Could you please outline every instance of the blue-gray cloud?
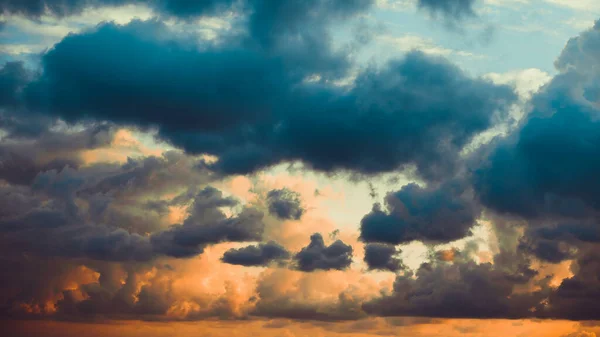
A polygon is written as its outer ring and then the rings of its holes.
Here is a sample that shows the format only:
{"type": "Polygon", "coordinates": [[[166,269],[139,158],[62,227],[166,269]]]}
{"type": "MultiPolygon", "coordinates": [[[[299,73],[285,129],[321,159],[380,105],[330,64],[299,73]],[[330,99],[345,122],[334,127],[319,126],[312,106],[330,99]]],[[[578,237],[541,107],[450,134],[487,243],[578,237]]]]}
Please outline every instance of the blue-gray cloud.
{"type": "Polygon", "coordinates": [[[401,259],[397,256],[401,251],[393,245],[377,243],[370,243],[365,246],[365,252],[364,261],[370,270],[386,270],[394,272],[405,269],[405,267],[401,259]]]}
{"type": "Polygon", "coordinates": [[[553,216],[564,217],[588,217],[593,210],[600,210],[600,199],[597,192],[600,188],[600,182],[595,176],[600,167],[600,125],[597,117],[599,112],[594,94],[600,86],[600,73],[594,69],[598,61],[595,56],[600,49],[600,25],[595,27],[577,37],[570,40],[556,63],[560,73],[532,99],[532,109],[513,134],[492,144],[492,150],[481,166],[474,170],[474,187],[485,205],[499,212],[534,218],[553,216]]]}
{"type": "MultiPolygon", "coordinates": [[[[456,67],[441,59],[414,52],[379,69],[369,68],[360,73],[350,90],[324,83],[305,83],[303,78],[315,70],[309,62],[300,67],[284,53],[277,54],[236,46],[199,48],[178,38],[166,39],[168,29],[156,21],[142,22],[136,21],[128,25],[103,24],[94,30],[67,37],[42,57],[43,75],[25,88],[23,97],[31,110],[45,112],[73,122],[84,119],[105,120],[144,127],[157,127],[162,138],[190,153],[207,153],[220,157],[212,167],[224,173],[249,173],[281,162],[298,160],[319,171],[349,171],[365,174],[377,174],[415,165],[422,177],[437,179],[456,171],[458,153],[474,135],[492,126],[496,112],[504,113],[516,97],[510,88],[467,77],[456,67]],[[158,38],[147,33],[161,31],[158,38]]],[[[345,58],[332,57],[341,65],[345,58]]]]}
{"type": "Polygon", "coordinates": [[[415,184],[406,185],[400,191],[388,194],[386,198],[387,211],[383,210],[380,204],[375,204],[372,211],[361,220],[361,239],[366,242],[379,242],[393,244],[407,243],[413,241],[438,242],[448,242],[460,239],[470,234],[470,231],[479,215],[480,209],[465,183],[461,181],[450,181],[438,187],[423,188],[415,184]]]}
{"type": "Polygon", "coordinates": [[[353,250],[351,246],[344,243],[340,240],[337,240],[330,245],[329,246],[325,245],[322,235],[317,232],[310,237],[310,244],[304,248],[294,256],[294,260],[296,261],[298,270],[309,272],[320,270],[342,270],[348,268],[352,262],[352,256],[353,250]]]}
{"type": "Polygon", "coordinates": [[[225,252],[222,258],[222,261],[229,264],[247,266],[267,266],[271,263],[276,262],[282,263],[291,257],[291,254],[283,247],[275,242],[271,241],[270,242],[253,245],[237,249],[231,249],[225,252]]]}
{"type": "Polygon", "coordinates": [[[417,0],[417,6],[421,9],[427,10],[433,15],[442,15],[447,18],[455,20],[475,16],[474,5],[477,0],[417,0]]]}
{"type": "Polygon", "coordinates": [[[288,219],[298,220],[301,218],[305,211],[301,203],[300,194],[286,188],[281,189],[270,190],[267,195],[267,201],[269,212],[273,215],[284,220],[288,219]]]}

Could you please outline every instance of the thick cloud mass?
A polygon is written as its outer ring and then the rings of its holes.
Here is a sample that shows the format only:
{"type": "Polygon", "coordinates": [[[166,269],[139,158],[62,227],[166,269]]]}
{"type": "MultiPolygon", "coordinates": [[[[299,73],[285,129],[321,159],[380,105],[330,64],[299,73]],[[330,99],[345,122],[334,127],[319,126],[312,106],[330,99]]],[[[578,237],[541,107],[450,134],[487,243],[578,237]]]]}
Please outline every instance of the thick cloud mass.
{"type": "Polygon", "coordinates": [[[489,207],[501,212],[515,214],[531,218],[553,214],[557,216],[577,217],[589,215],[589,208],[600,209],[600,200],[597,192],[600,187],[596,174],[600,168],[600,125],[597,117],[600,112],[593,95],[600,82],[600,74],[594,67],[599,61],[598,56],[600,37],[600,26],[596,24],[594,28],[570,40],[556,63],[560,73],[534,97],[532,110],[516,132],[506,139],[499,141],[484,165],[475,172],[475,187],[482,201],[489,207]]]}
{"type": "Polygon", "coordinates": [[[530,317],[534,313],[530,309],[542,310],[539,304],[546,294],[547,288],[541,291],[521,295],[513,294],[513,288],[521,282],[515,282],[514,275],[499,270],[488,263],[479,265],[471,261],[466,263],[436,265],[424,264],[418,269],[414,278],[410,275],[402,275],[397,277],[394,286],[394,293],[364,304],[364,309],[371,313],[388,316],[411,316],[461,318],[471,317],[486,318],[503,318],[530,317]]]}
{"type": "Polygon", "coordinates": [[[305,211],[301,203],[300,197],[299,193],[293,191],[286,188],[282,189],[278,189],[269,191],[267,197],[268,208],[270,213],[281,219],[290,219],[299,220],[305,211]]]}
{"type": "Polygon", "coordinates": [[[30,75],[24,67],[23,62],[7,62],[0,69],[0,108],[5,107],[10,107],[16,105],[18,100],[17,96],[18,92],[28,81],[30,75]]]}
{"type": "Polygon", "coordinates": [[[270,263],[276,261],[282,261],[287,259],[290,257],[290,253],[283,247],[273,241],[267,243],[245,247],[238,249],[231,249],[224,253],[222,260],[223,262],[236,265],[251,266],[266,266],[270,263]]]}
{"type": "MultiPolygon", "coordinates": [[[[63,320],[87,317],[162,319],[245,318],[256,316],[322,320],[358,319],[368,315],[458,318],[548,318],[582,320],[598,319],[600,291],[600,196],[600,118],[600,24],[570,40],[555,64],[559,74],[533,96],[522,119],[504,135],[472,151],[462,151],[477,136],[507,119],[517,97],[511,88],[470,76],[444,59],[413,51],[374,67],[357,68],[353,61],[356,45],[340,46],[332,41],[331,22],[353,23],[375,3],[370,0],[242,0],[53,0],[24,1],[0,0],[1,13],[38,19],[48,14],[64,18],[91,8],[137,4],[148,5],[158,17],[122,25],[108,22],[69,35],[40,55],[40,69],[28,69],[23,62],[7,62],[0,70],[0,271],[7,275],[0,280],[0,313],[33,317],[44,313],[63,320]],[[360,221],[360,239],[365,244],[364,259],[353,266],[353,246],[339,240],[327,245],[321,234],[313,234],[308,245],[291,253],[302,233],[328,221],[317,217],[303,218],[306,209],[298,193],[285,188],[259,193],[245,205],[210,185],[238,190],[237,182],[227,175],[250,174],[281,163],[301,162],[307,170],[365,178],[391,172],[414,172],[423,185],[411,183],[386,196],[384,205],[377,204],[360,221]],[[236,19],[235,28],[214,40],[198,41],[177,29],[199,17],[231,10],[236,19]],[[428,247],[428,261],[413,271],[401,261],[399,245],[421,240],[428,247]],[[150,130],[177,149],[157,156],[131,134],[150,130]],[[491,232],[485,244],[467,238],[460,252],[454,243],[441,250],[436,245],[466,238],[479,219],[491,232]],[[397,272],[393,289],[387,289],[375,271],[397,272]],[[266,267],[258,273],[236,274],[228,264],[266,267]],[[218,244],[252,242],[249,246],[226,250],[218,244]],[[130,150],[141,157],[124,159],[130,150]]],[[[452,21],[475,15],[474,0],[448,1],[419,0],[419,8],[452,21]]],[[[257,185],[261,175],[247,177],[257,185]]]]}
{"type": "Polygon", "coordinates": [[[462,182],[452,181],[438,187],[422,188],[415,184],[406,185],[400,191],[388,194],[386,200],[387,212],[381,209],[380,204],[375,204],[372,211],[361,220],[361,237],[364,242],[380,242],[394,244],[407,243],[413,241],[449,242],[460,239],[468,235],[480,211],[474,199],[462,182]]]}
{"type": "Polygon", "coordinates": [[[405,268],[401,259],[395,256],[401,252],[392,245],[376,243],[370,243],[365,246],[365,255],[364,260],[370,270],[386,270],[394,272],[405,268]]]}
{"type": "MultiPolygon", "coordinates": [[[[44,131],[38,132],[33,140],[23,141],[22,137],[11,137],[10,133],[0,145],[0,178],[12,184],[31,184],[38,174],[49,170],[61,170],[66,167],[77,168],[83,163],[80,157],[81,151],[106,147],[110,144],[113,134],[113,129],[105,125],[96,125],[81,131],[70,132],[50,131],[44,131]]],[[[6,121],[7,130],[19,132],[10,121],[6,121]]]]}
{"type": "MultiPolygon", "coordinates": [[[[165,25],[156,21],[142,22],[137,21],[123,27],[107,23],[88,33],[68,36],[43,57],[44,74],[33,84],[28,87],[26,94],[31,103],[33,109],[59,115],[69,121],[91,118],[144,126],[158,125],[163,130],[175,130],[184,132],[192,128],[198,132],[224,129],[270,115],[272,103],[268,97],[280,97],[290,83],[278,59],[266,58],[251,51],[237,49],[200,51],[196,47],[172,40],[162,40],[156,34],[165,33],[165,25]]],[[[207,146],[215,146],[206,135],[207,146]]]]}
{"type": "MultiPolygon", "coordinates": [[[[237,201],[223,197],[221,192],[211,187],[206,187],[194,196],[189,215],[183,223],[164,230],[153,228],[147,224],[140,224],[136,214],[122,213],[126,210],[111,209],[112,198],[124,200],[142,192],[144,188],[159,192],[161,187],[148,179],[147,174],[156,176],[160,171],[159,161],[153,166],[146,166],[144,170],[134,167],[127,172],[130,181],[141,180],[142,186],[136,186],[123,180],[118,184],[110,186],[106,184],[107,179],[113,179],[124,173],[114,174],[110,166],[103,168],[109,171],[76,171],[67,167],[59,172],[55,170],[38,173],[31,187],[19,189],[10,186],[2,186],[2,197],[6,199],[6,205],[12,205],[0,214],[0,230],[3,234],[2,241],[6,247],[20,247],[20,250],[46,256],[56,256],[113,261],[147,261],[160,256],[187,257],[201,254],[206,245],[227,241],[239,242],[260,240],[263,231],[262,212],[247,207],[235,216],[226,216],[220,208],[237,205],[237,201]],[[103,187],[103,192],[96,192],[98,184],[103,187]],[[152,231],[150,235],[143,235],[146,230],[152,231]],[[82,204],[89,205],[83,209],[82,204]]],[[[164,182],[177,183],[174,179],[163,173],[164,182]]],[[[136,212],[147,211],[143,203],[136,212]]]]}
{"type": "Polygon", "coordinates": [[[198,193],[194,201],[190,214],[182,224],[174,226],[163,232],[156,233],[150,238],[155,250],[166,255],[178,257],[192,256],[200,253],[205,245],[223,242],[235,242],[258,241],[262,238],[262,232],[264,228],[262,221],[263,214],[258,210],[246,208],[238,215],[234,217],[228,217],[219,209],[222,207],[233,206],[237,205],[237,201],[229,198],[223,198],[221,191],[208,187],[198,193]]]}
{"type": "MultiPolygon", "coordinates": [[[[351,171],[364,174],[376,174],[414,165],[425,178],[438,179],[456,170],[458,153],[475,135],[491,126],[496,112],[503,113],[516,96],[509,88],[466,76],[459,69],[443,60],[415,52],[402,59],[392,61],[380,69],[369,68],[360,73],[350,90],[328,84],[303,82],[305,77],[320,70],[293,59],[300,54],[277,49],[273,52],[232,45],[225,47],[200,47],[176,37],[163,25],[153,21],[145,22],[136,21],[126,26],[104,24],[94,30],[67,37],[42,57],[43,75],[25,88],[23,97],[29,108],[74,121],[85,119],[107,120],[146,127],[158,127],[160,137],[191,153],[207,153],[220,157],[213,167],[225,173],[247,173],[282,162],[298,160],[319,171],[351,171]]],[[[332,62],[343,66],[345,60],[330,53],[332,62]]]]}
{"type": "Polygon", "coordinates": [[[317,232],[310,237],[310,244],[297,253],[294,258],[297,263],[297,267],[299,270],[309,272],[317,270],[330,270],[334,269],[341,270],[349,267],[352,262],[352,256],[353,250],[351,246],[344,244],[341,240],[337,240],[327,247],[325,244],[322,235],[317,232]]]}

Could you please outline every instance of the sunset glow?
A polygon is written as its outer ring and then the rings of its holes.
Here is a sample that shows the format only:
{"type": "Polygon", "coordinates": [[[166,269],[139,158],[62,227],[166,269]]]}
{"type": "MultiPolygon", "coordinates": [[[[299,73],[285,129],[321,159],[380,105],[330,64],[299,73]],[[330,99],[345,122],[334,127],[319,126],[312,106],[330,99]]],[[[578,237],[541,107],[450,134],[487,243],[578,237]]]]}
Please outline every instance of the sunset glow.
{"type": "Polygon", "coordinates": [[[491,337],[600,337],[600,1],[579,0],[0,0],[0,335],[12,337],[310,336],[491,337]]]}

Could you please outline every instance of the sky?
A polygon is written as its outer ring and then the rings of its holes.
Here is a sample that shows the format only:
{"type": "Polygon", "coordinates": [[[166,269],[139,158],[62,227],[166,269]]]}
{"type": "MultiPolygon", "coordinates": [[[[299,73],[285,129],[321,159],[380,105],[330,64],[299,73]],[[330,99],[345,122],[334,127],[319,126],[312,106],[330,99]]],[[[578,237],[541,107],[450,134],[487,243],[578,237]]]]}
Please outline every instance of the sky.
{"type": "Polygon", "coordinates": [[[0,327],[11,336],[208,336],[595,337],[600,335],[600,179],[600,2],[591,0],[0,0],[0,327]]]}

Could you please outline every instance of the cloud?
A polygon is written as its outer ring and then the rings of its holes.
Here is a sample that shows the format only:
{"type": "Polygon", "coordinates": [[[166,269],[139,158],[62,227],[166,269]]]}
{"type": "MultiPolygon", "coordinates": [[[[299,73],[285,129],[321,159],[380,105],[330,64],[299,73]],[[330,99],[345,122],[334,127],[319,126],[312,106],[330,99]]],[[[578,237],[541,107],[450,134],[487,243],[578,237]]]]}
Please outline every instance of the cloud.
{"type": "Polygon", "coordinates": [[[6,15],[22,15],[32,19],[37,19],[44,15],[50,15],[58,17],[63,17],[78,14],[87,9],[95,8],[121,6],[132,4],[146,4],[160,12],[176,16],[184,17],[198,16],[212,13],[219,9],[223,10],[231,6],[235,2],[232,0],[208,0],[190,2],[185,0],[148,0],[72,0],[68,1],[58,0],[30,0],[26,1],[2,0],[0,3],[0,12],[6,15]]]}
{"type": "Polygon", "coordinates": [[[1,121],[4,130],[8,132],[0,147],[0,178],[12,184],[30,184],[39,173],[51,170],[61,170],[66,167],[77,168],[83,164],[82,153],[86,150],[109,147],[115,130],[107,125],[91,125],[81,131],[69,130],[49,130],[46,123],[37,124],[35,119],[31,120],[21,119],[16,120],[9,117],[1,121]]]}
{"type": "Polygon", "coordinates": [[[523,294],[517,294],[513,293],[515,286],[522,281],[488,263],[478,264],[470,261],[465,263],[443,264],[423,264],[417,271],[415,275],[403,275],[397,276],[394,286],[394,293],[364,304],[362,309],[371,314],[390,316],[436,317],[455,318],[521,318],[533,316],[531,309],[541,310],[540,301],[548,294],[542,291],[523,294]]]}
{"type": "MultiPolygon", "coordinates": [[[[353,47],[333,47],[329,21],[349,21],[367,12],[372,1],[246,1],[241,8],[231,1],[188,2],[172,0],[146,3],[169,20],[188,19],[232,9],[243,16],[244,33],[231,32],[218,41],[196,41],[157,19],[126,24],[106,23],[68,36],[40,56],[41,68],[29,71],[22,63],[6,63],[0,71],[0,270],[12,272],[0,285],[0,312],[17,316],[51,314],[60,319],[99,317],[135,319],[181,319],[279,317],[307,320],[355,320],[369,315],[456,318],[564,318],[584,321],[598,318],[599,231],[598,162],[600,74],[597,70],[600,24],[569,41],[556,63],[558,74],[538,90],[546,75],[528,71],[532,84],[495,74],[489,79],[472,77],[442,58],[416,51],[378,66],[353,70],[353,47]],[[343,239],[327,245],[321,233],[312,234],[309,245],[301,248],[307,233],[332,231],[336,227],[325,218],[305,211],[327,203],[310,202],[315,186],[289,190],[286,183],[266,184],[243,203],[210,185],[228,183],[229,175],[246,175],[284,163],[299,163],[306,169],[361,178],[389,172],[414,172],[421,185],[413,183],[387,195],[360,223],[360,240],[343,228],[343,239]],[[178,149],[155,157],[85,160],[91,151],[116,148],[115,132],[121,127],[150,132],[178,149]],[[509,119],[515,101],[531,109],[506,134],[468,153],[463,151],[478,135],[509,119]],[[483,213],[492,231],[485,243],[494,255],[487,259],[471,240],[459,251],[453,242],[468,237],[483,213]],[[422,241],[432,260],[413,270],[404,266],[396,245],[422,241]],[[266,267],[241,276],[233,265],[266,267]],[[571,273],[563,280],[550,272],[571,265],[571,273]],[[520,96],[500,82],[517,83],[520,96]],[[354,70],[356,76],[342,85],[338,83],[354,70]],[[399,273],[365,273],[365,269],[399,273]],[[255,243],[238,249],[243,241],[255,243]]],[[[1,10],[37,18],[46,10],[57,16],[68,16],[90,6],[104,6],[106,2],[48,2],[0,2],[1,10]]],[[[455,20],[475,15],[472,2],[420,2],[422,9],[455,20]]],[[[245,194],[252,185],[250,179],[271,179],[258,176],[242,177],[245,194]]]]}
{"type": "Polygon", "coordinates": [[[333,270],[331,269],[341,270],[349,267],[352,262],[352,256],[353,248],[349,245],[344,244],[341,240],[337,240],[327,247],[325,244],[322,235],[318,233],[316,233],[311,236],[309,245],[304,248],[294,256],[294,259],[297,263],[298,270],[309,272],[317,270],[333,270]]]}
{"type": "Polygon", "coordinates": [[[434,16],[441,15],[449,19],[458,20],[467,17],[474,17],[476,14],[473,8],[476,0],[418,0],[417,3],[418,8],[425,10],[434,16]]]}
{"type": "Polygon", "coordinates": [[[396,257],[401,251],[395,248],[395,246],[391,245],[376,243],[370,243],[365,246],[365,252],[364,261],[370,270],[385,270],[395,272],[406,268],[400,258],[396,257]]]}
{"type": "MultiPolygon", "coordinates": [[[[201,254],[206,246],[226,241],[239,242],[260,240],[263,230],[262,213],[256,209],[244,207],[236,216],[228,216],[219,208],[238,206],[237,200],[222,197],[222,192],[211,187],[206,187],[191,197],[192,203],[189,210],[189,215],[182,224],[174,225],[167,229],[157,229],[160,225],[139,224],[140,220],[135,218],[137,212],[147,211],[147,202],[127,205],[134,210],[112,206],[113,198],[119,198],[118,194],[109,197],[90,192],[89,185],[106,173],[79,171],[64,168],[61,172],[47,171],[37,175],[32,186],[19,191],[9,185],[1,188],[9,199],[21,195],[18,203],[10,202],[17,207],[5,211],[0,218],[0,230],[5,234],[2,240],[7,247],[19,247],[24,251],[47,256],[57,256],[77,258],[84,257],[97,260],[118,261],[147,261],[160,256],[187,257],[201,254]],[[49,200],[43,204],[41,197],[49,200]],[[84,202],[88,207],[81,207],[84,202]],[[151,230],[149,234],[143,230],[151,230]]],[[[127,189],[127,184],[114,185],[113,189],[127,189]]]]}
{"type": "Polygon", "coordinates": [[[225,252],[222,258],[222,261],[229,264],[248,266],[266,266],[273,262],[286,260],[290,257],[290,253],[283,247],[273,241],[253,246],[249,246],[238,249],[231,249],[225,252]]]}
{"type": "Polygon", "coordinates": [[[591,70],[596,61],[592,55],[597,51],[596,44],[600,39],[600,26],[595,27],[570,40],[556,62],[559,73],[539,92],[532,98],[532,109],[519,126],[510,136],[495,142],[485,163],[475,170],[474,185],[478,195],[485,205],[499,212],[534,218],[551,216],[568,217],[584,217],[589,215],[591,209],[598,210],[599,200],[595,192],[599,187],[593,174],[600,164],[597,160],[598,126],[597,118],[598,108],[595,96],[600,73],[591,70]]]}
{"type": "Polygon", "coordinates": [[[270,213],[281,219],[299,220],[302,216],[305,210],[302,206],[299,193],[293,191],[286,188],[281,189],[276,189],[268,192],[267,197],[268,208],[270,213]]]}
{"type": "Polygon", "coordinates": [[[224,207],[229,207],[237,205],[237,201],[230,198],[223,198],[222,192],[211,187],[205,187],[195,198],[190,210],[190,214],[181,225],[175,225],[165,231],[154,234],[150,238],[155,250],[169,256],[180,257],[187,257],[199,254],[205,245],[223,242],[238,242],[257,241],[261,240],[264,227],[262,220],[263,214],[258,210],[251,208],[244,208],[236,217],[228,217],[219,208],[224,207]]]}
{"type": "MultiPolygon", "coordinates": [[[[516,97],[510,88],[466,76],[461,70],[442,59],[413,52],[378,69],[370,68],[360,72],[351,88],[343,88],[325,81],[326,74],[316,66],[325,62],[303,63],[314,60],[314,56],[280,49],[253,49],[233,42],[227,45],[198,47],[195,42],[181,38],[156,21],[135,21],[125,26],[106,23],[90,31],[68,36],[42,57],[43,74],[25,88],[22,96],[29,108],[73,122],[87,119],[102,120],[145,128],[158,127],[159,137],[191,154],[211,154],[219,158],[211,167],[226,174],[244,174],[285,162],[301,161],[308,167],[325,172],[346,171],[369,175],[393,171],[415,165],[421,175],[429,179],[438,179],[456,170],[458,153],[476,134],[489,128],[496,118],[504,114],[516,97]],[[317,73],[324,77],[319,82],[305,82],[306,77],[317,73]],[[359,150],[364,156],[353,155],[359,150]]],[[[349,69],[346,58],[330,50],[326,69],[334,69],[336,63],[343,74],[349,69]]]]}
{"type": "Polygon", "coordinates": [[[9,107],[17,105],[18,101],[18,93],[30,79],[31,75],[28,70],[24,68],[23,62],[7,62],[0,69],[0,107],[9,107]]]}
{"type": "Polygon", "coordinates": [[[582,248],[591,244],[596,244],[600,242],[600,232],[595,223],[564,223],[560,224],[539,226],[528,228],[520,243],[519,248],[529,252],[541,260],[553,263],[557,263],[567,260],[575,258],[578,252],[578,247],[582,248]]]}
{"type": "Polygon", "coordinates": [[[593,276],[597,274],[600,270],[600,256],[597,247],[596,248],[581,255],[576,259],[576,268],[572,277],[564,279],[558,288],[549,296],[549,316],[554,317],[560,317],[573,320],[594,320],[598,318],[597,311],[599,307],[598,303],[593,300],[598,295],[599,283],[597,278],[593,276]]]}
{"type": "Polygon", "coordinates": [[[470,230],[479,214],[480,210],[475,200],[463,182],[457,181],[450,181],[438,187],[423,188],[415,184],[406,185],[399,191],[387,194],[386,199],[387,212],[382,209],[380,204],[375,204],[371,213],[365,215],[361,221],[361,239],[366,242],[379,242],[393,244],[408,243],[414,241],[437,242],[448,242],[460,239],[470,234],[470,230]]]}

